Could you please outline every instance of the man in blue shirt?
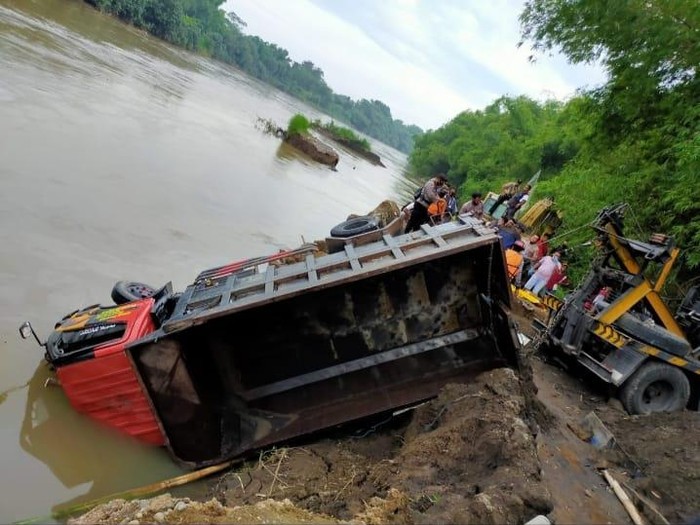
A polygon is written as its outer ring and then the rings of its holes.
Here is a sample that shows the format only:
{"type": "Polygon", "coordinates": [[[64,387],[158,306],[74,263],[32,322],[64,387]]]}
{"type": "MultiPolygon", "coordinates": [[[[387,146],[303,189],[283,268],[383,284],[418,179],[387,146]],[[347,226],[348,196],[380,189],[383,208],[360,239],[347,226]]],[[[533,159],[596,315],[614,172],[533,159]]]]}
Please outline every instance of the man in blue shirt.
{"type": "Polygon", "coordinates": [[[498,234],[501,238],[501,241],[504,249],[507,249],[514,245],[515,241],[520,240],[521,235],[515,224],[513,220],[507,220],[504,225],[497,226],[498,234]]]}

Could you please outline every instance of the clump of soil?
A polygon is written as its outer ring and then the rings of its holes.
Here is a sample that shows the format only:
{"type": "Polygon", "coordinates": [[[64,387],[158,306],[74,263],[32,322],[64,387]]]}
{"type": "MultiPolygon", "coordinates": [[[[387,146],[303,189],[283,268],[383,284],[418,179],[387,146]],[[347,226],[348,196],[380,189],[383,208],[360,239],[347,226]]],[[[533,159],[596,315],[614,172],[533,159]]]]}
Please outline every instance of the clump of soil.
{"type": "Polygon", "coordinates": [[[278,449],[262,456],[242,469],[226,474],[213,488],[214,495],[228,506],[249,505],[263,498],[288,499],[300,508],[344,520],[354,520],[366,523],[485,523],[522,522],[538,514],[547,513],[551,508],[547,489],[541,480],[534,438],[525,420],[525,405],[517,377],[511,369],[498,369],[481,375],[469,384],[446,385],[439,397],[417,408],[406,426],[376,431],[360,438],[326,439],[303,446],[278,449]]]}
{"type": "Polygon", "coordinates": [[[344,138],[337,135],[320,125],[316,125],[312,124],[313,128],[322,135],[331,139],[364,158],[374,164],[382,167],[386,167],[381,160],[381,158],[376,153],[362,148],[355,142],[344,138]]]}
{"type": "Polygon", "coordinates": [[[68,520],[68,525],[117,524],[135,525],[161,523],[196,524],[202,523],[223,524],[237,523],[294,524],[325,523],[339,523],[331,517],[311,513],[292,504],[289,500],[277,501],[268,499],[249,505],[237,506],[232,508],[226,507],[215,499],[205,502],[194,502],[187,499],[174,499],[168,493],[151,499],[127,501],[118,499],[97,507],[80,517],[68,520]]]}
{"type": "Polygon", "coordinates": [[[334,167],[339,163],[339,156],[337,152],[327,145],[323,143],[315,137],[307,133],[308,134],[294,134],[286,136],[285,141],[318,162],[334,167]]]}
{"type": "Polygon", "coordinates": [[[316,161],[330,166],[335,169],[339,161],[339,155],[334,149],[322,142],[317,138],[308,133],[296,133],[289,135],[287,131],[270,119],[265,119],[258,117],[256,121],[256,128],[264,132],[283,139],[287,143],[301,151],[316,161]]]}
{"type": "Polygon", "coordinates": [[[211,482],[210,492],[215,499],[202,503],[174,499],[167,495],[149,500],[125,501],[116,499],[69,523],[132,523],[277,523],[342,522],[375,524],[468,523],[522,523],[539,514],[547,514],[552,507],[548,490],[542,479],[534,436],[525,420],[526,410],[520,382],[513,370],[504,368],[483,373],[468,384],[447,384],[437,398],[399,416],[379,420],[355,435],[321,439],[301,446],[281,448],[261,453],[258,459],[211,482]]]}

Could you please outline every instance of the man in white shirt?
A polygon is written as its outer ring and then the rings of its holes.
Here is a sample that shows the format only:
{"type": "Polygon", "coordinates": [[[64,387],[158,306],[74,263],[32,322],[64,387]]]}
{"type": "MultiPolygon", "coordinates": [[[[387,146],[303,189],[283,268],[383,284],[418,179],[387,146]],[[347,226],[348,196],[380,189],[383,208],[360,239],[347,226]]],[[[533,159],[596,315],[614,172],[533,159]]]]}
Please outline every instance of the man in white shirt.
{"type": "Polygon", "coordinates": [[[551,256],[548,255],[543,257],[534,265],[535,271],[523,287],[537,295],[545,286],[556,270],[561,268],[561,264],[559,261],[560,253],[555,251],[551,256]]]}

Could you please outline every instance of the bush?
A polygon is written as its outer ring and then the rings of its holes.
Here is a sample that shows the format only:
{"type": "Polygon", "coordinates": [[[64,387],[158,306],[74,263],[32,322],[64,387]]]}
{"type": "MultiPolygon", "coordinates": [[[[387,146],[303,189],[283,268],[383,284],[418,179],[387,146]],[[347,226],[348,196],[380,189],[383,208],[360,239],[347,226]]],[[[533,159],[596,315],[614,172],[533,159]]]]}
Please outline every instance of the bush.
{"type": "Polygon", "coordinates": [[[365,151],[370,152],[371,148],[369,143],[366,139],[359,137],[356,133],[349,129],[344,127],[338,126],[332,121],[323,125],[318,121],[315,123],[320,127],[326,130],[340,139],[344,140],[358,149],[365,151]]]}
{"type": "Polygon", "coordinates": [[[287,132],[288,136],[298,135],[307,133],[310,127],[311,123],[304,115],[300,114],[295,114],[290,120],[288,125],[287,132]]]}

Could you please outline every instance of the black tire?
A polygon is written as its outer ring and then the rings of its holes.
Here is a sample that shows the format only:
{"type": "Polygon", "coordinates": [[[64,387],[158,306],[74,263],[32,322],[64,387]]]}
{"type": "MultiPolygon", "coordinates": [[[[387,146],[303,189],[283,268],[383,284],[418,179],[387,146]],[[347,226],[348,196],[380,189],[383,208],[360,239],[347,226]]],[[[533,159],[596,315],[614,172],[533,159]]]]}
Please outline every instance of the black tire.
{"type": "Polygon", "coordinates": [[[139,282],[123,281],[118,281],[114,286],[111,293],[112,300],[118,305],[150,297],[156,293],[156,289],[148,285],[139,282]]]}
{"type": "Polygon", "coordinates": [[[654,325],[648,325],[631,314],[623,314],[615,323],[620,329],[639,341],[679,356],[684,356],[691,351],[691,347],[687,340],[674,334],[660,326],[654,325]]]}
{"type": "Polygon", "coordinates": [[[648,361],[625,382],[620,392],[620,400],[630,414],[648,414],[654,412],[673,412],[683,410],[687,405],[690,395],[690,385],[687,377],[679,368],[660,362],[648,361]]]}
{"type": "Polygon", "coordinates": [[[357,217],[343,222],[335,226],[330,232],[331,236],[345,238],[376,230],[379,228],[378,221],[377,219],[371,216],[365,216],[361,217],[357,217]]]}

